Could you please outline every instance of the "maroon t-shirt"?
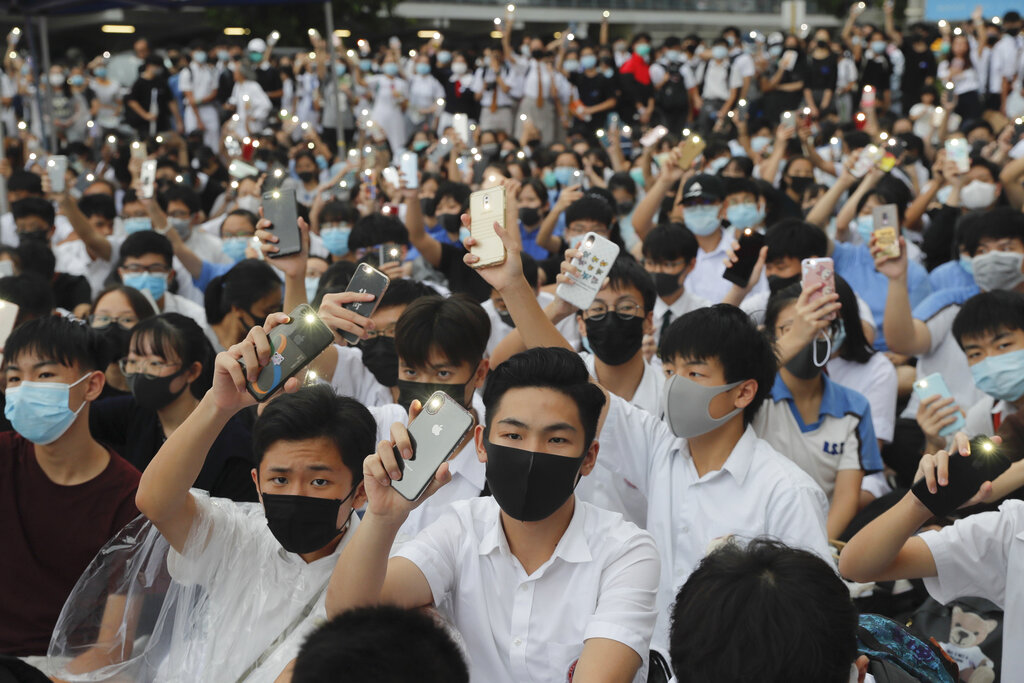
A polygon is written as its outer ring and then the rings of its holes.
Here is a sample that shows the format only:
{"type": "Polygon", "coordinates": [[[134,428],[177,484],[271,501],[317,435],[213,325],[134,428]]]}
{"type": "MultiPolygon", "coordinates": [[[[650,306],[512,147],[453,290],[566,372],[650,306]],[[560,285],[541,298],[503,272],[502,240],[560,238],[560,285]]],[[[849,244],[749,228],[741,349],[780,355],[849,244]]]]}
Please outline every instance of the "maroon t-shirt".
{"type": "Polygon", "coordinates": [[[102,473],[85,483],[71,486],[58,485],[49,479],[36,460],[33,444],[14,431],[0,433],[0,596],[0,653],[22,656],[45,654],[58,616],[72,588],[100,548],[119,530],[138,515],[134,500],[141,474],[134,467],[112,452],[109,463],[102,473]]]}

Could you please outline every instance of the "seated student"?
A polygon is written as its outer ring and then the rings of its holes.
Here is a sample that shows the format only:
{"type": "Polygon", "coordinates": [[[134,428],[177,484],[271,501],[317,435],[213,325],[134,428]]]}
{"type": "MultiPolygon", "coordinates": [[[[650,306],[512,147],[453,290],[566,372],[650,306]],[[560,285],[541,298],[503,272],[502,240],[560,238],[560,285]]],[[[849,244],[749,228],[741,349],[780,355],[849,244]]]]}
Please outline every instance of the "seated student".
{"type": "Polygon", "coordinates": [[[523,182],[518,199],[519,211],[518,216],[521,238],[523,245],[523,252],[537,260],[543,260],[549,257],[548,251],[536,243],[541,223],[550,211],[550,203],[547,191],[540,179],[534,178],[528,178],[523,182]]]}
{"type": "Polygon", "coordinates": [[[112,359],[105,372],[106,381],[101,399],[125,395],[130,391],[118,362],[127,356],[130,346],[131,330],[142,320],[156,315],[155,310],[142,293],[133,288],[122,285],[112,285],[101,292],[94,302],[93,311],[89,318],[89,324],[99,333],[107,339],[112,359]]]}
{"type": "Polygon", "coordinates": [[[40,275],[50,283],[57,306],[80,317],[87,315],[92,297],[89,284],[85,277],[57,271],[56,259],[51,248],[51,241],[55,232],[55,213],[52,205],[46,199],[31,197],[13,203],[11,209],[18,229],[19,243],[17,248],[21,270],[34,272],[40,275]]]}
{"type": "Polygon", "coordinates": [[[244,339],[248,331],[271,314],[282,311],[282,284],[273,268],[262,261],[248,258],[236,264],[227,272],[210,280],[204,292],[205,317],[214,335],[215,349],[225,350],[244,339]]]}
{"type": "Polygon", "coordinates": [[[741,683],[745,681],[802,681],[820,683],[864,683],[869,658],[857,655],[858,615],[846,586],[831,566],[816,555],[767,538],[757,538],[744,545],[730,540],[705,557],[680,590],[671,613],[670,655],[678,683],[741,683]]]}
{"type": "MultiPolygon", "coordinates": [[[[364,463],[367,510],[360,526],[339,559],[326,594],[329,614],[380,603],[411,609],[436,605],[450,617],[466,643],[472,680],[511,682],[538,680],[600,680],[619,683],[645,680],[658,574],[658,554],[651,537],[617,515],[575,499],[574,486],[592,470],[598,454],[596,432],[604,398],[576,354],[563,349],[532,349],[512,357],[492,371],[483,394],[489,422],[477,425],[473,441],[493,496],[458,501],[439,519],[387,558],[396,535],[415,506],[390,488],[390,481],[399,478],[394,448],[408,459],[412,454],[408,434],[400,423],[392,427],[393,440],[384,440],[364,463]]],[[[424,495],[443,491],[451,476],[445,463],[424,495]]]]}
{"type": "MultiPolygon", "coordinates": [[[[662,351],[663,368],[671,376],[666,386],[665,422],[609,393],[609,411],[601,432],[603,460],[608,467],[633,483],[648,500],[647,525],[663,552],[661,578],[657,602],[659,615],[652,646],[666,652],[668,632],[667,611],[677,591],[715,538],[733,534],[747,536],[769,535],[829,558],[825,525],[827,501],[819,486],[793,463],[755,435],[749,423],[769,392],[776,363],[771,345],[745,314],[731,306],[720,305],[691,311],[672,324],[662,351]]],[[[502,295],[527,346],[567,346],[534,298],[518,270],[517,241],[498,229],[510,256],[503,265],[479,271],[502,295]]],[[[470,254],[466,263],[476,262],[470,254]]]]}
{"type": "Polygon", "coordinates": [[[197,193],[189,187],[178,184],[174,184],[156,195],[159,208],[166,216],[167,227],[175,231],[187,247],[201,260],[211,263],[230,263],[230,258],[223,252],[221,240],[207,232],[197,228],[203,217],[200,198],[197,193]]]}
{"type": "Polygon", "coordinates": [[[871,419],[870,406],[864,396],[832,380],[823,370],[833,349],[842,346],[840,317],[828,322],[826,315],[839,312],[838,294],[809,301],[817,289],[801,290],[800,285],[791,285],[771,295],[765,319],[766,334],[777,346],[780,366],[771,390],[771,395],[754,417],[752,424],[755,432],[808,473],[823,490],[830,502],[826,527],[830,538],[839,538],[858,510],[862,480],[865,474],[883,470],[883,466],[871,419]]]}
{"type": "MultiPolygon", "coordinates": [[[[1007,681],[1023,680],[1024,674],[1024,653],[1019,646],[1024,640],[1024,605],[1020,602],[1024,591],[1021,581],[1024,573],[1024,501],[1007,499],[997,510],[971,515],[939,530],[918,531],[934,515],[913,492],[908,492],[902,499],[853,536],[840,555],[839,572],[849,580],[865,582],[923,578],[925,587],[932,598],[944,605],[959,597],[980,597],[992,602],[1003,611],[1003,645],[1000,678],[1007,681]]],[[[966,434],[957,433],[951,452],[941,451],[923,456],[918,471],[934,494],[940,487],[956,485],[955,476],[950,473],[948,463],[951,458],[983,456],[971,453],[966,434]]],[[[967,505],[994,499],[993,483],[985,481],[967,505]]]]}
{"type": "MultiPolygon", "coordinates": [[[[87,278],[93,291],[98,292],[103,289],[103,281],[109,273],[110,264],[106,263],[106,268],[101,274],[96,268],[91,268],[94,258],[86,244],[75,235],[73,239],[66,240],[56,245],[53,249],[57,264],[57,270],[75,275],[81,275],[87,278]]],[[[94,194],[82,197],[77,203],[77,208],[83,218],[89,222],[96,232],[108,238],[112,235],[116,209],[113,198],[103,194],[94,194]]],[[[65,195],[70,198],[70,194],[61,194],[62,199],[65,195]]],[[[69,213],[61,207],[62,212],[69,213]]]]}
{"type": "MultiPolygon", "coordinates": [[[[44,184],[48,179],[45,173],[41,175],[30,171],[15,169],[7,179],[7,191],[11,209],[0,217],[0,243],[14,248],[20,244],[16,222],[13,215],[13,205],[20,200],[27,198],[45,199],[44,184]]],[[[71,227],[63,216],[57,216],[55,220],[55,230],[50,246],[54,246],[67,238],[72,232],[71,227]]]]}
{"type": "Polygon", "coordinates": [[[955,233],[957,259],[943,263],[930,271],[928,277],[934,293],[938,293],[944,289],[958,289],[976,287],[973,275],[973,249],[976,249],[976,228],[987,223],[984,212],[964,214],[957,219],[955,233]],[[973,248],[969,247],[968,241],[973,242],[973,248]]]}
{"type": "Polygon", "coordinates": [[[336,200],[325,203],[319,213],[313,218],[317,223],[311,227],[319,230],[319,234],[327,251],[331,262],[342,260],[356,261],[355,255],[349,248],[348,239],[354,225],[360,217],[357,208],[350,202],[336,200]]]}
{"type": "Polygon", "coordinates": [[[251,246],[259,218],[257,214],[244,209],[236,209],[227,214],[221,224],[220,228],[221,246],[224,253],[233,264],[250,257],[247,251],[251,246]]]}
{"type": "Polygon", "coordinates": [[[618,226],[614,220],[614,201],[606,190],[599,188],[592,188],[585,193],[573,188],[566,188],[560,195],[551,213],[545,218],[537,238],[539,244],[550,251],[551,256],[541,264],[548,282],[554,282],[561,266],[566,250],[577,246],[590,231],[610,240],[620,247],[620,255],[626,252],[618,226]],[[564,220],[565,230],[561,237],[552,234],[560,217],[564,220]]]}
{"type": "Polygon", "coordinates": [[[469,673],[460,648],[435,618],[428,614],[385,605],[345,611],[318,628],[304,642],[295,661],[290,683],[333,683],[343,677],[346,683],[469,683],[469,673]],[[401,644],[402,657],[394,656],[395,644],[401,644]]]}
{"type": "Polygon", "coordinates": [[[56,620],[70,591],[96,553],[113,534],[139,514],[133,500],[140,476],[136,469],[92,438],[89,432],[90,407],[102,391],[108,358],[104,340],[88,326],[51,314],[25,323],[12,332],[4,347],[5,415],[15,431],[0,433],[0,520],[0,545],[5,555],[0,567],[0,581],[9,588],[0,604],[0,654],[45,655],[56,620]]]}
{"type": "Polygon", "coordinates": [[[684,283],[695,264],[699,246],[693,234],[684,226],[677,223],[656,225],[647,235],[643,242],[643,265],[653,278],[657,297],[653,309],[653,338],[657,346],[671,322],[692,310],[709,305],[708,301],[688,291],[684,283]]]}
{"type": "Polygon", "coordinates": [[[245,387],[271,359],[267,331],[289,318],[278,312],[239,343],[216,357],[212,386],[186,421],[171,435],[144,472],[137,499],[140,508],[170,544],[167,566],[174,583],[192,591],[202,588],[204,600],[182,606],[189,628],[175,628],[163,667],[177,667],[177,676],[188,680],[233,681],[252,673],[252,680],[274,680],[296,654],[303,640],[324,618],[323,592],[340,550],[349,542],[361,519],[353,511],[364,504],[361,460],[373,447],[377,427],[365,407],[322,386],[299,388],[295,377],[286,384],[286,393],[270,402],[256,420],[253,430],[254,467],[251,472],[261,503],[235,503],[191,489],[204,464],[206,453],[238,411],[255,403],[245,387]]]}
{"type": "MultiPolygon", "coordinates": [[[[210,388],[215,354],[201,329],[194,321],[179,314],[167,313],[141,320],[132,330],[128,354],[120,359],[119,365],[129,390],[129,395],[97,401],[90,415],[90,429],[94,438],[113,449],[140,471],[144,471],[161,446],[184,422],[210,388]]],[[[209,450],[205,463],[195,482],[195,487],[209,492],[212,496],[240,501],[256,501],[256,496],[251,483],[251,435],[247,420],[237,416],[230,420],[209,450]]]]}

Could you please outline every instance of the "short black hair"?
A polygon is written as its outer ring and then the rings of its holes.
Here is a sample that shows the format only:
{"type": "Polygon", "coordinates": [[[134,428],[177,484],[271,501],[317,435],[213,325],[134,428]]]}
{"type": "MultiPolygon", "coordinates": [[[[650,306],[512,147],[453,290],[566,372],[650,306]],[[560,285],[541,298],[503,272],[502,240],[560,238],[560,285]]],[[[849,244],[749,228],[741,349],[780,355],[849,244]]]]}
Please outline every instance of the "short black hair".
{"type": "Polygon", "coordinates": [[[746,314],[738,308],[727,304],[718,304],[690,311],[672,322],[661,343],[660,356],[664,361],[673,361],[677,359],[706,361],[714,358],[722,365],[726,384],[753,379],[758,384],[755,397],[743,412],[744,424],[749,424],[765,399],[770,395],[777,369],[777,358],[772,345],[746,314]]]}
{"type": "Polygon", "coordinates": [[[353,224],[359,219],[359,213],[356,207],[351,202],[339,200],[334,200],[326,203],[322,206],[318,219],[321,225],[339,222],[353,224]]]}
{"type": "Polygon", "coordinates": [[[218,324],[230,312],[233,306],[248,311],[253,304],[273,291],[282,287],[282,283],[270,265],[263,261],[252,259],[246,259],[237,263],[227,272],[210,280],[204,293],[204,305],[207,321],[211,324],[218,324]]]}
{"type": "Polygon", "coordinates": [[[188,208],[190,213],[194,214],[201,210],[202,205],[200,197],[193,189],[183,185],[178,184],[174,184],[158,195],[157,199],[162,210],[166,212],[170,203],[174,201],[178,201],[184,203],[188,208]]]}
{"type": "Polygon", "coordinates": [[[363,461],[376,447],[377,424],[369,410],[355,399],[338,395],[326,383],[312,386],[306,386],[291,394],[283,394],[272,400],[254,423],[252,435],[254,466],[258,469],[267,450],[276,442],[325,438],[335,445],[345,466],[350,470],[353,485],[362,481],[363,461]]]}
{"type": "Polygon", "coordinates": [[[461,183],[450,181],[446,181],[440,183],[434,195],[435,205],[440,203],[441,199],[445,197],[450,197],[459,203],[463,212],[468,211],[471,191],[470,186],[461,183]]]}
{"type": "Polygon", "coordinates": [[[42,218],[49,226],[54,226],[55,212],[52,203],[41,197],[27,197],[11,203],[11,210],[12,216],[15,220],[31,216],[42,218]]]}
{"type": "Polygon", "coordinates": [[[195,398],[201,399],[212,386],[215,352],[203,329],[193,319],[178,313],[165,313],[141,319],[132,330],[130,345],[130,352],[143,356],[152,354],[169,361],[175,358],[181,363],[181,368],[187,368],[196,362],[200,363],[202,369],[197,379],[191,383],[190,390],[195,398]]]}
{"type": "Polygon", "coordinates": [[[437,291],[420,281],[404,278],[398,278],[391,280],[378,306],[378,310],[391,307],[408,305],[422,296],[437,295],[437,291]]]}
{"type": "Polygon", "coordinates": [[[771,262],[788,257],[800,260],[826,256],[828,249],[828,238],[823,230],[801,219],[791,218],[780,221],[773,225],[765,233],[765,243],[768,248],[767,257],[767,262],[771,262]]]}
{"type": "Polygon", "coordinates": [[[1014,291],[995,290],[978,294],[965,301],[953,320],[952,331],[955,339],[963,350],[965,339],[978,337],[987,334],[995,334],[1003,330],[1024,330],[1024,294],[1014,291]]]}
{"type": "Polygon", "coordinates": [[[47,280],[37,273],[31,272],[22,272],[21,274],[0,278],[0,299],[15,304],[19,307],[16,325],[32,319],[50,315],[54,310],[56,306],[54,294],[47,280]]]}
{"type": "Polygon", "coordinates": [[[1009,238],[1016,239],[1024,243],[1024,214],[1008,206],[997,206],[988,211],[980,212],[983,217],[976,235],[978,243],[983,239],[1001,240],[1009,238]]]}
{"type": "Polygon", "coordinates": [[[619,256],[612,265],[608,273],[609,285],[614,288],[633,287],[640,292],[645,315],[653,310],[657,297],[657,292],[651,274],[630,256],[619,256]]]}
{"type": "Polygon", "coordinates": [[[22,240],[16,250],[21,271],[24,273],[31,272],[43,277],[49,287],[54,275],[56,267],[56,258],[48,242],[32,240],[22,240]]]}
{"type": "Polygon", "coordinates": [[[565,224],[568,225],[579,220],[592,220],[610,228],[614,219],[614,212],[606,199],[595,196],[584,196],[571,204],[565,211],[565,224]]]}
{"type": "Polygon", "coordinates": [[[26,192],[30,194],[39,195],[43,193],[41,176],[28,171],[15,169],[7,180],[8,192],[13,192],[17,191],[26,192]]]}
{"type": "Polygon", "coordinates": [[[68,367],[77,366],[86,371],[104,371],[111,360],[112,351],[104,337],[82,321],[55,315],[47,315],[26,322],[15,329],[8,338],[5,345],[3,362],[5,367],[26,352],[34,353],[37,357],[52,360],[68,367]]]}
{"type": "MultiPolygon", "coordinates": [[[[551,347],[537,347],[514,355],[493,369],[487,379],[482,396],[487,418],[491,421],[497,414],[497,409],[503,396],[511,389],[527,387],[551,389],[567,396],[576,404],[584,431],[584,439],[587,449],[596,436],[599,417],[605,403],[605,396],[599,387],[592,382],[585,364],[579,355],[565,348],[551,347]]],[[[487,432],[489,439],[490,425],[488,421],[487,432]]]]}
{"type": "Polygon", "coordinates": [[[846,683],[857,654],[858,612],[845,585],[830,565],[817,555],[767,538],[756,538],[744,546],[730,540],[704,558],[680,590],[671,613],[669,656],[680,683],[732,683],[751,680],[829,683],[846,683]]]}
{"type": "Polygon", "coordinates": [[[622,172],[621,171],[613,174],[609,179],[607,184],[607,188],[610,192],[616,189],[623,189],[635,198],[637,195],[637,186],[635,180],[630,176],[628,172],[622,172]]]}
{"type": "Polygon", "coordinates": [[[162,257],[169,268],[173,263],[173,248],[169,240],[166,236],[150,230],[145,230],[130,234],[124,240],[120,249],[120,264],[124,264],[127,258],[138,258],[148,254],[156,254],[162,257]]]}
{"type": "Polygon", "coordinates": [[[447,298],[436,295],[421,297],[409,305],[398,319],[395,331],[396,350],[400,359],[408,366],[417,368],[426,367],[432,349],[439,351],[453,364],[459,365],[466,363],[477,366],[483,358],[491,331],[490,319],[480,304],[465,295],[457,294],[447,298]]]}
{"type": "Polygon", "coordinates": [[[352,250],[390,243],[404,245],[409,242],[409,236],[407,228],[396,216],[373,213],[359,219],[354,225],[348,239],[348,249],[352,250]]]}
{"type": "Polygon", "coordinates": [[[763,192],[758,183],[749,178],[723,178],[723,183],[725,196],[742,193],[749,193],[758,198],[763,197],[763,192]]]}
{"type": "Polygon", "coordinates": [[[90,217],[98,215],[108,220],[113,221],[116,216],[116,206],[113,198],[104,194],[90,194],[82,197],[79,201],[79,208],[83,215],[90,217]]]}
{"type": "Polygon", "coordinates": [[[443,627],[429,614],[388,605],[378,605],[346,611],[319,627],[308,636],[299,651],[292,675],[293,683],[334,683],[342,679],[348,683],[469,683],[469,671],[459,648],[443,627]],[[394,645],[401,643],[402,656],[394,656],[394,645]]]}
{"type": "Polygon", "coordinates": [[[644,259],[656,262],[668,262],[683,259],[688,263],[692,262],[697,256],[699,246],[693,233],[682,224],[673,222],[660,224],[649,231],[643,242],[642,251],[644,259]]]}

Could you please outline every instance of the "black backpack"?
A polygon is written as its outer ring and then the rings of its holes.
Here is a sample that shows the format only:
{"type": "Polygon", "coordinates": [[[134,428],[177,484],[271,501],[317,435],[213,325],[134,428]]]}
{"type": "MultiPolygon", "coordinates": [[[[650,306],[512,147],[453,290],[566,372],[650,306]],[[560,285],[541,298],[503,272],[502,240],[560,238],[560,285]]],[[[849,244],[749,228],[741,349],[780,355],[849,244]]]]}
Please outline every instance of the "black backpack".
{"type": "Polygon", "coordinates": [[[689,97],[679,65],[674,64],[666,68],[667,76],[665,83],[655,92],[655,103],[658,108],[664,111],[687,111],[689,107],[689,97]]]}

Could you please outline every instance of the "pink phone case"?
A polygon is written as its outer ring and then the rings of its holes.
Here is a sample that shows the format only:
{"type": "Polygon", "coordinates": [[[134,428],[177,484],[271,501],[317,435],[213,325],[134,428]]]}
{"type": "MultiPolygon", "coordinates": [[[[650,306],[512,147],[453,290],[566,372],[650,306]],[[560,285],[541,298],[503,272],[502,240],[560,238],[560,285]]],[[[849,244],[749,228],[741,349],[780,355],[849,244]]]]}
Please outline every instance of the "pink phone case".
{"type": "MultiPolygon", "coordinates": [[[[835,292],[834,264],[832,258],[811,258],[802,260],[802,278],[801,283],[802,289],[810,289],[823,282],[825,286],[808,300],[813,301],[823,296],[827,296],[835,292]]],[[[835,312],[826,317],[827,320],[833,320],[838,316],[835,312]]]]}

